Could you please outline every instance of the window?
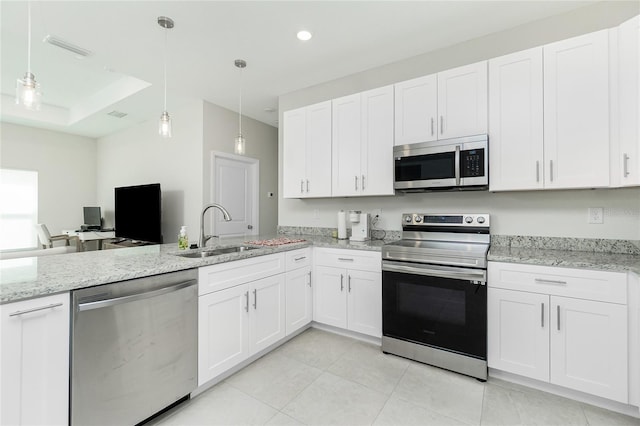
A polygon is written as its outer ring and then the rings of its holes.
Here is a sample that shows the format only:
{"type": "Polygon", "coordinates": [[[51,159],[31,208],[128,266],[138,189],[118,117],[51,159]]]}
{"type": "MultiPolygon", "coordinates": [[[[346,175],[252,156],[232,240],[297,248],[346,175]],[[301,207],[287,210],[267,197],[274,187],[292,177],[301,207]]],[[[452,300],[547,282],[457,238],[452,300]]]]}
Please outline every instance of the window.
{"type": "Polygon", "coordinates": [[[27,249],[38,247],[36,228],[38,209],[38,172],[34,171],[4,169],[0,169],[0,250],[27,249]]]}

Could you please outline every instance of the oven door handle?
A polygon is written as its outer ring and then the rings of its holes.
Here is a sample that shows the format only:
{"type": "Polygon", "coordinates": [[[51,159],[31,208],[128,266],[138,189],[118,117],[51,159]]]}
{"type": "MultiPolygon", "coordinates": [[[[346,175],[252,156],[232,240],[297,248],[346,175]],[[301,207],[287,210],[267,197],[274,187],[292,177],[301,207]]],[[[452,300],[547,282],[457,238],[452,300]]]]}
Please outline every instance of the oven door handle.
{"type": "Polygon", "coordinates": [[[482,270],[470,270],[455,268],[448,268],[438,269],[430,267],[420,266],[410,266],[403,264],[383,262],[382,269],[384,271],[414,274],[426,276],[432,276],[446,278],[466,280],[477,281],[482,285],[486,284],[486,271],[482,270]]]}

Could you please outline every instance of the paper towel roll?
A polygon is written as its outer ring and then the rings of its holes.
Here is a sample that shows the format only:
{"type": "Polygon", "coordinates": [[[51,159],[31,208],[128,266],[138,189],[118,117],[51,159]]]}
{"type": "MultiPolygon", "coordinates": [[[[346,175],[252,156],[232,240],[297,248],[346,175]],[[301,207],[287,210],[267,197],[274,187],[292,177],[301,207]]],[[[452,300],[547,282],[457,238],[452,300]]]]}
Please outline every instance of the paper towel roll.
{"type": "Polygon", "coordinates": [[[338,239],[347,239],[346,217],[346,213],[342,210],[338,212],[338,239]]]}

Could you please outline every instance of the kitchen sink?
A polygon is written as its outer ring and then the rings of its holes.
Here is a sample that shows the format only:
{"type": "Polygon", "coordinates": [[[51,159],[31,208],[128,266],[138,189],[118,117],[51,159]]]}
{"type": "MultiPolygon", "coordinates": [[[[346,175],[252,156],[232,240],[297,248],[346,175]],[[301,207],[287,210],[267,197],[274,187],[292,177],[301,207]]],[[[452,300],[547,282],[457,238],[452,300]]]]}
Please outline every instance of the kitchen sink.
{"type": "Polygon", "coordinates": [[[177,253],[178,256],[190,258],[203,258],[225,254],[236,253],[251,250],[258,248],[259,247],[255,247],[240,245],[242,246],[223,247],[225,248],[207,249],[202,251],[187,253],[177,253]]]}

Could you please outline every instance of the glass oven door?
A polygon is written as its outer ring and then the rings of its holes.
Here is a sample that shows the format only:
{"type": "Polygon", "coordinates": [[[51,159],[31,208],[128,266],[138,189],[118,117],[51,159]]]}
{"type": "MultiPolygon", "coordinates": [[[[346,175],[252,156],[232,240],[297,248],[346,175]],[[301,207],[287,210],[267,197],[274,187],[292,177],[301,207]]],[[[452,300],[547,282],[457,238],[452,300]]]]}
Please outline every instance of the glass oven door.
{"type": "Polygon", "coordinates": [[[471,356],[486,360],[487,318],[486,298],[486,270],[478,270],[396,262],[383,262],[383,335],[389,337],[426,345],[471,356]]]}

